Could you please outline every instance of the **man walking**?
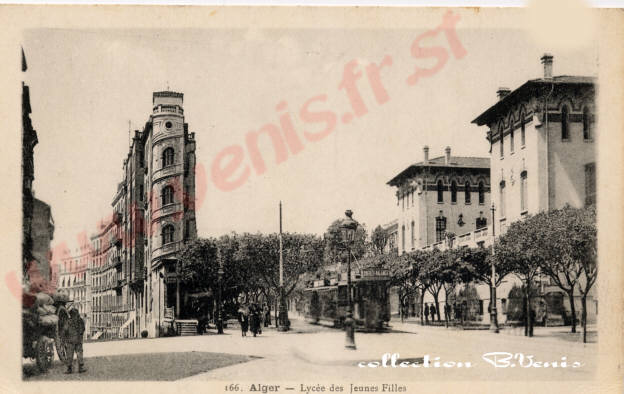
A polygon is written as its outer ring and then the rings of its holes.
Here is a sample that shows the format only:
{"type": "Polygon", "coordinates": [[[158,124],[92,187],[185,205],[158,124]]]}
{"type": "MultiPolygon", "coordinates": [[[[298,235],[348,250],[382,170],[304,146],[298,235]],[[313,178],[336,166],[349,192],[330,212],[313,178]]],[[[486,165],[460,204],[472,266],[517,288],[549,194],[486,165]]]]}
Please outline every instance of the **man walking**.
{"type": "Polygon", "coordinates": [[[429,323],[429,305],[427,304],[425,304],[424,313],[425,320],[425,324],[428,325],[429,323]]]}
{"type": "Polygon", "coordinates": [[[81,373],[85,372],[83,356],[83,348],[82,344],[83,340],[83,336],[85,329],[85,325],[83,320],[80,316],[78,310],[74,308],[69,313],[70,317],[63,328],[63,332],[66,343],[67,355],[67,369],[66,374],[71,374],[73,370],[73,361],[74,351],[76,354],[79,368],[78,372],[81,373]]]}

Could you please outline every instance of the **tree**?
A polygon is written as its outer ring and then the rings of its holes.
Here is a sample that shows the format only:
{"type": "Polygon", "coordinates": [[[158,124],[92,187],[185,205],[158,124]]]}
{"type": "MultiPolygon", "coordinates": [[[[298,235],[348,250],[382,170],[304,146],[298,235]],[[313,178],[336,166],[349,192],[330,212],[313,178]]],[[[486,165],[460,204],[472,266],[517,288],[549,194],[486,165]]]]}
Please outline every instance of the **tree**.
{"type": "Polygon", "coordinates": [[[421,284],[418,279],[418,267],[414,265],[412,261],[406,253],[400,256],[396,255],[388,255],[380,256],[384,268],[387,269],[390,277],[390,285],[398,288],[401,321],[404,321],[405,315],[409,305],[409,300],[418,293],[421,288],[421,284]]]}
{"type": "MultiPolygon", "coordinates": [[[[347,261],[346,250],[342,237],[340,226],[342,222],[342,219],[337,219],[328,228],[324,235],[325,249],[324,258],[325,264],[332,264],[338,262],[347,261]]],[[[367,233],[365,225],[361,224],[357,227],[354,239],[350,248],[352,260],[357,260],[365,256],[367,249],[367,245],[366,241],[367,237],[367,233]]]]}
{"type": "Polygon", "coordinates": [[[439,298],[439,294],[444,286],[444,278],[442,272],[442,266],[445,264],[446,254],[435,248],[431,251],[425,252],[427,256],[420,268],[420,281],[426,284],[427,291],[433,296],[437,315],[437,320],[440,321],[439,298]]]}
{"type": "Polygon", "coordinates": [[[596,281],[598,272],[597,261],[597,235],[595,206],[591,206],[580,210],[577,210],[573,216],[575,226],[577,243],[574,249],[574,255],[581,261],[583,278],[579,282],[579,289],[581,293],[583,333],[583,342],[587,343],[587,309],[586,300],[589,292],[596,281]]]}
{"type": "Polygon", "coordinates": [[[377,226],[371,233],[371,240],[373,252],[376,254],[382,254],[388,241],[388,236],[386,231],[381,226],[377,226]]]}
{"type": "Polygon", "coordinates": [[[536,226],[536,221],[529,220],[527,219],[514,222],[509,227],[506,233],[500,237],[494,246],[497,265],[505,266],[509,266],[511,270],[519,279],[525,283],[526,320],[525,329],[525,336],[533,337],[533,324],[532,311],[530,299],[531,295],[531,288],[535,279],[540,272],[539,268],[544,264],[545,257],[535,245],[541,242],[541,233],[536,226]]]}
{"type": "MultiPolygon", "coordinates": [[[[279,294],[280,287],[279,268],[279,234],[264,235],[260,234],[244,234],[240,240],[239,248],[236,255],[239,260],[244,264],[252,267],[259,277],[262,289],[267,293],[279,294]]],[[[316,270],[322,262],[323,254],[323,241],[316,235],[304,234],[283,233],[283,268],[284,294],[287,298],[296,288],[304,273],[316,270]]]]}

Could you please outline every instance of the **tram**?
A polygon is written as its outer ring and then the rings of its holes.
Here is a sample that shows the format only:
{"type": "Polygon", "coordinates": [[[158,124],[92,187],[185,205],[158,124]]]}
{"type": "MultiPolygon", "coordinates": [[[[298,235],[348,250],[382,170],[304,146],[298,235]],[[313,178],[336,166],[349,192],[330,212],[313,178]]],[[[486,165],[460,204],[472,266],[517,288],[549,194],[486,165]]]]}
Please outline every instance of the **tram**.
{"type": "MultiPolygon", "coordinates": [[[[382,330],[386,328],[390,318],[389,279],[387,271],[378,269],[368,269],[352,272],[351,288],[353,304],[353,317],[357,328],[368,330],[382,330]]],[[[335,327],[343,327],[348,303],[347,296],[347,285],[346,274],[342,273],[339,278],[313,281],[304,291],[304,302],[303,311],[307,320],[313,323],[320,323],[329,324],[335,327]]]]}

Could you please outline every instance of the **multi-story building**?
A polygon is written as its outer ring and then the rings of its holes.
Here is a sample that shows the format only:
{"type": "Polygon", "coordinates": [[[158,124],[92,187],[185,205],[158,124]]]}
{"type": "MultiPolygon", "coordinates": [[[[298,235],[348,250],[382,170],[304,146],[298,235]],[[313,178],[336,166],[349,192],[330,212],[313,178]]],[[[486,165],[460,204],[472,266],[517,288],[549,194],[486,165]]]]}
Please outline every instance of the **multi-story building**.
{"type": "MultiPolygon", "coordinates": [[[[496,235],[503,234],[510,223],[541,211],[560,208],[568,204],[576,208],[596,203],[595,139],[597,132],[595,128],[595,78],[584,76],[553,76],[553,55],[545,54],[541,59],[544,77],[528,81],[513,91],[506,88],[498,88],[498,100],[472,122],[488,128],[487,136],[491,146],[491,179],[493,183],[492,199],[496,206],[496,235]]],[[[595,289],[588,302],[589,319],[594,319],[598,309],[595,289]]],[[[558,292],[555,286],[542,286],[542,292],[558,292]]],[[[504,291],[497,294],[505,298],[504,291]]],[[[580,304],[575,310],[580,311],[580,304]]]]}
{"type": "Polygon", "coordinates": [[[396,253],[398,249],[397,250],[398,230],[398,220],[396,219],[386,224],[382,227],[385,232],[386,236],[386,243],[384,247],[384,253],[396,253]]]}
{"type": "Polygon", "coordinates": [[[162,91],[153,93],[152,113],[142,130],[135,130],[129,151],[123,163],[123,179],[118,185],[112,201],[113,217],[92,239],[98,244],[108,242],[108,247],[95,249],[101,251],[94,257],[105,265],[96,265],[100,271],[94,278],[103,286],[110,281],[114,284],[110,288],[100,288],[101,303],[94,300],[94,305],[108,309],[97,312],[103,320],[97,320],[110,325],[98,326],[103,329],[107,328],[116,335],[134,337],[146,330],[151,337],[161,335],[165,320],[175,317],[179,323],[185,317],[184,296],[178,276],[178,255],[186,243],[196,238],[195,205],[195,144],[194,133],[188,133],[188,124],[184,122],[183,93],[162,91]]]}
{"type": "MultiPolygon", "coordinates": [[[[22,237],[22,262],[23,278],[32,291],[53,291],[54,286],[50,286],[52,279],[52,270],[50,266],[51,257],[50,243],[53,238],[54,228],[54,222],[52,217],[51,208],[48,204],[34,197],[33,182],[35,178],[34,173],[34,148],[38,142],[37,132],[33,127],[30,115],[32,111],[30,103],[30,89],[26,83],[22,81],[22,201],[23,219],[22,224],[23,228],[22,237]]],[[[23,49],[22,53],[22,72],[26,72],[28,67],[23,49]]]]}
{"type": "Polygon", "coordinates": [[[397,187],[398,227],[398,254],[443,242],[450,235],[459,235],[487,227],[490,198],[490,162],[489,158],[451,156],[451,147],[446,147],[444,156],[429,158],[429,148],[425,145],[423,161],[411,165],[390,180],[387,184],[397,187]]]}
{"type": "Polygon", "coordinates": [[[68,250],[62,255],[67,257],[63,257],[56,270],[57,280],[57,291],[61,291],[68,295],[70,301],[69,308],[76,308],[79,312],[85,323],[85,339],[91,334],[91,300],[92,302],[90,280],[91,272],[89,265],[91,258],[91,248],[87,245],[81,245],[73,254],[68,250]]]}
{"type": "Polygon", "coordinates": [[[543,78],[530,80],[513,91],[506,88],[499,88],[497,101],[472,122],[478,125],[488,127],[487,137],[491,145],[491,177],[493,184],[492,198],[497,207],[495,224],[498,235],[504,232],[508,224],[527,215],[546,210],[560,208],[567,204],[578,207],[595,202],[596,191],[595,176],[594,116],[595,110],[595,81],[593,77],[575,76],[552,76],[553,56],[546,54],[541,58],[544,68],[543,78]]]}

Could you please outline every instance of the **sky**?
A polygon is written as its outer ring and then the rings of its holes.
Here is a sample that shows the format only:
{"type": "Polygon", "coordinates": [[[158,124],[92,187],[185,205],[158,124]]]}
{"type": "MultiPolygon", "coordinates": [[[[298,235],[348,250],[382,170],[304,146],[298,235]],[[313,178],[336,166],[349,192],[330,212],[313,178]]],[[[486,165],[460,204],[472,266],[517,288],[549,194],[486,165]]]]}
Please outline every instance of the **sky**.
{"type": "Polygon", "coordinates": [[[23,78],[30,88],[33,123],[40,143],[35,147],[35,196],[51,204],[56,228],[53,244],[64,242],[75,248],[79,233],[93,234],[99,220],[109,215],[117,183],[122,180],[122,165],[128,151],[128,129],[141,129],[150,116],[152,92],[168,89],[184,93],[185,121],[197,139],[197,164],[204,170],[206,191],[196,213],[199,237],[216,236],[233,231],[270,233],[279,231],[278,202],[283,201],[284,231],[322,234],[333,220],[343,217],[346,209],[354,210],[353,217],[370,230],[397,218],[396,191],[385,183],[410,164],[422,160],[422,146],[430,146],[430,157],[443,156],[445,147],[450,145],[453,155],[488,157],[489,145],[485,139],[486,129],[470,122],[496,101],[496,89],[501,86],[515,89],[527,80],[543,76],[539,57],[546,51],[554,55],[554,75],[597,75],[597,50],[590,47],[570,48],[553,51],[534,42],[531,36],[519,30],[478,30],[457,28],[457,36],[465,50],[463,58],[455,58],[443,33],[425,39],[422,47],[444,47],[449,59],[437,72],[411,86],[406,81],[416,66],[431,68],[436,59],[416,59],[410,54],[414,38],[440,24],[432,19],[431,24],[407,29],[332,29],[78,30],[46,29],[25,31],[22,43],[29,67],[23,78]],[[260,139],[259,149],[267,167],[263,175],[254,172],[245,145],[245,134],[268,123],[279,125],[280,114],[275,107],[283,100],[304,148],[277,165],[269,138],[260,139]],[[211,179],[211,169],[216,156],[231,144],[244,148],[244,164],[250,165],[250,175],[245,183],[231,191],[220,190],[211,179]],[[323,124],[303,124],[298,113],[307,100],[326,93],[328,101],[309,107],[338,113],[338,124],[328,136],[314,142],[303,138],[303,131],[319,133],[323,124]],[[351,110],[345,90],[339,90],[345,65],[356,59],[361,78],[355,81],[368,112],[345,124],[341,115],[351,110]],[[388,99],[380,105],[366,75],[366,65],[381,62],[388,55],[393,62],[379,71],[388,99]]]}

